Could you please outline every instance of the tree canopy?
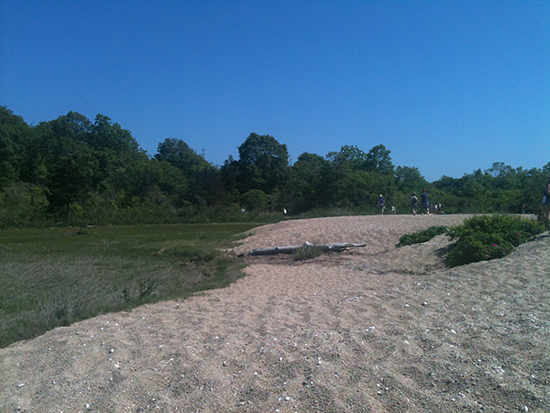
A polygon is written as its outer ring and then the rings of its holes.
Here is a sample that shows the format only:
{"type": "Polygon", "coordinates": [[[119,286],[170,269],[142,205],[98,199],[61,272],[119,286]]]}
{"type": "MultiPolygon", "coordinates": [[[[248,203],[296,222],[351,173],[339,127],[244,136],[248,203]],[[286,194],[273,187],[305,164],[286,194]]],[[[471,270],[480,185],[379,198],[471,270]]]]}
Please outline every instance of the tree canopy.
{"type": "Polygon", "coordinates": [[[282,187],[288,178],[288,153],[287,146],[278,142],[274,137],[267,135],[259,135],[255,133],[251,133],[242,145],[238,146],[239,156],[238,164],[240,173],[241,191],[246,192],[253,189],[259,189],[266,193],[270,193],[282,187]]]}
{"type": "Polygon", "coordinates": [[[98,114],[92,122],[83,115],[72,111],[55,119],[31,126],[6,107],[0,107],[0,226],[31,225],[41,220],[117,223],[122,213],[139,221],[138,212],[148,211],[150,219],[164,220],[191,219],[207,207],[221,216],[227,211],[238,211],[242,208],[255,210],[278,211],[285,209],[293,215],[321,208],[344,208],[365,213],[374,212],[377,198],[380,194],[401,213],[408,213],[411,193],[428,189],[431,201],[444,204],[446,212],[521,212],[524,204],[528,212],[536,212],[540,203],[541,192],[550,170],[550,162],[541,168],[523,169],[496,162],[485,172],[479,169],[460,178],[443,177],[429,184],[415,166],[394,166],[389,149],[380,143],[366,151],[354,145],[342,145],[339,151],[329,152],[326,156],[305,152],[291,166],[287,146],[272,136],[251,133],[238,148],[239,159],[229,156],[222,166],[217,167],[208,162],[182,139],[168,138],[158,144],[157,153],[150,157],[141,148],[130,132],[104,115],[98,114]]]}

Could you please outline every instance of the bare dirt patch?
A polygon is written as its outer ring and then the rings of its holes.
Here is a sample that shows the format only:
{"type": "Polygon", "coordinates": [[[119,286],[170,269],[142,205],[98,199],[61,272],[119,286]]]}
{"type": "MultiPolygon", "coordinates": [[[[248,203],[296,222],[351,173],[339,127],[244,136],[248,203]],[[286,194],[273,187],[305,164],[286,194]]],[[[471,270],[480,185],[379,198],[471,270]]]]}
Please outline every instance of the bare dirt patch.
{"type": "Polygon", "coordinates": [[[446,270],[443,259],[449,241],[442,235],[425,244],[396,248],[400,236],[436,225],[456,225],[467,216],[451,216],[367,216],[288,221],[259,228],[235,250],[236,255],[254,248],[282,245],[341,242],[366,243],[367,247],[296,262],[287,256],[248,257],[247,276],[226,289],[212,291],[182,302],[172,301],[149,305],[127,312],[108,314],[55,330],[33,340],[17,343],[0,351],[0,410],[35,412],[180,412],[457,412],[548,412],[550,408],[550,238],[546,237],[524,245],[506,258],[446,270]]]}

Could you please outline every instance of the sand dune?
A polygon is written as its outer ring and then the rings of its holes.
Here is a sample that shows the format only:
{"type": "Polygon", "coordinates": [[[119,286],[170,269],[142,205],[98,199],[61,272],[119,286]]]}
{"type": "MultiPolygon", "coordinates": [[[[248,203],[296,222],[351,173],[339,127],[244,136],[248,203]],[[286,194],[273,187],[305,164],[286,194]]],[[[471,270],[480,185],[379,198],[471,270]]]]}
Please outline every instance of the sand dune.
{"type": "Polygon", "coordinates": [[[240,255],[254,248],[293,244],[342,242],[367,243],[367,247],[326,255],[307,261],[294,261],[288,256],[248,257],[247,276],[225,289],[212,291],[182,302],[164,302],[121,313],[109,314],[54,330],[38,338],[0,350],[0,410],[31,412],[390,412],[548,412],[550,408],[550,238],[545,237],[522,246],[506,258],[446,270],[443,259],[449,241],[442,235],[425,244],[396,248],[399,236],[435,225],[456,225],[467,217],[463,215],[429,216],[397,216],[363,216],[287,221],[258,228],[233,252],[240,255]]]}

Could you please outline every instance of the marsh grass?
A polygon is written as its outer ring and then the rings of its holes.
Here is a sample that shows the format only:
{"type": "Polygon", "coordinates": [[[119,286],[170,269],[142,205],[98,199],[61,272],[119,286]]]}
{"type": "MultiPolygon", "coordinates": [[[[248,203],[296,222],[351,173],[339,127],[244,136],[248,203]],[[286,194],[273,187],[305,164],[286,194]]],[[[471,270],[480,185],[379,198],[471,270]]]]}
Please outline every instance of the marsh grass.
{"type": "Polygon", "coordinates": [[[58,326],[64,326],[103,313],[125,310],[144,304],[169,299],[183,299],[199,291],[223,287],[241,277],[242,262],[223,254],[220,249],[230,247],[234,240],[258,224],[189,224],[84,228],[59,228],[0,231],[0,348],[17,341],[32,338],[58,326]]]}

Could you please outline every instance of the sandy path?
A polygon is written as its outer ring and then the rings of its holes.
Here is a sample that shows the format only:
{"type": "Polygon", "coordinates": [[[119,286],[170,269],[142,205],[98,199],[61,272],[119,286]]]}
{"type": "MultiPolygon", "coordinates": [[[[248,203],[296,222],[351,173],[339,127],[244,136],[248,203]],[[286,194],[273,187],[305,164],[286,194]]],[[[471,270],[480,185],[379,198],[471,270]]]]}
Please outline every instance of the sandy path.
{"type": "Polygon", "coordinates": [[[441,255],[448,243],[444,235],[422,245],[395,249],[399,236],[435,225],[456,225],[466,216],[443,216],[366,216],[287,221],[259,228],[234,252],[241,253],[253,248],[304,243],[365,242],[368,247],[337,254],[328,254],[310,261],[294,262],[287,256],[249,257],[248,276],[226,289],[213,291],[183,302],[165,302],[91,319],[0,350],[0,411],[57,412],[159,412],[436,412],[476,411],[495,412],[523,411],[548,413],[550,406],[550,237],[526,244],[504,259],[445,270],[441,255]]]}

